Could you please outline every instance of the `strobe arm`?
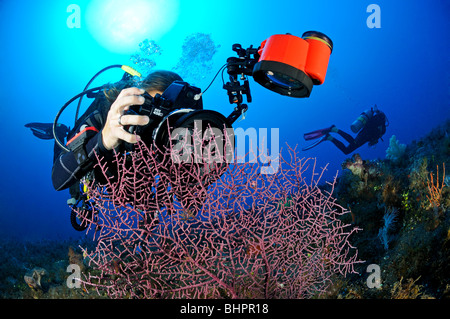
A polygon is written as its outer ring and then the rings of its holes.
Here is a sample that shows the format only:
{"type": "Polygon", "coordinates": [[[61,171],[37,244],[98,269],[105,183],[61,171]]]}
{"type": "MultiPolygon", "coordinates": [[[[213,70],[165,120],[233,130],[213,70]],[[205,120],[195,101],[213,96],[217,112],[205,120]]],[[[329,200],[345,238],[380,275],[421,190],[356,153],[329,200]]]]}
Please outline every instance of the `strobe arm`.
{"type": "Polygon", "coordinates": [[[223,88],[227,90],[227,93],[229,97],[229,103],[232,104],[241,104],[243,101],[243,95],[246,95],[247,100],[248,104],[252,102],[252,99],[250,91],[249,83],[247,79],[245,79],[243,84],[242,84],[236,79],[237,80],[232,79],[231,82],[226,82],[228,83],[224,84],[223,88]]]}
{"type": "Polygon", "coordinates": [[[235,110],[229,115],[227,119],[230,125],[235,122],[237,118],[247,111],[248,107],[246,104],[242,104],[244,94],[248,103],[251,103],[252,100],[249,83],[247,76],[251,76],[253,73],[254,66],[259,60],[258,48],[254,48],[251,46],[244,50],[240,44],[234,44],[231,49],[237,53],[238,57],[231,57],[227,59],[227,64],[226,66],[230,81],[224,84],[223,87],[227,92],[230,104],[236,104],[235,110]],[[243,83],[239,82],[243,80],[243,83]]]}

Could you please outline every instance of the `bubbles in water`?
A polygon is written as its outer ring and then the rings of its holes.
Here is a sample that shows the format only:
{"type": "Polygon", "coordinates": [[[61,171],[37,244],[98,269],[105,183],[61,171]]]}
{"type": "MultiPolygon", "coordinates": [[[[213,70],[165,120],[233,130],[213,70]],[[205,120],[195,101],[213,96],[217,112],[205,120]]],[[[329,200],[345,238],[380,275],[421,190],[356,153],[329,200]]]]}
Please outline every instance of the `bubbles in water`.
{"type": "Polygon", "coordinates": [[[156,42],[152,40],[144,39],[139,45],[140,52],[135,54],[131,55],[130,60],[139,68],[140,72],[144,74],[148,74],[152,68],[156,66],[155,58],[160,55],[162,51],[160,46],[156,42]]]}
{"type": "Polygon", "coordinates": [[[201,33],[195,33],[186,37],[182,46],[182,55],[176,66],[172,69],[176,72],[186,81],[192,83],[198,82],[205,78],[211,72],[213,64],[212,59],[220,45],[215,45],[209,34],[201,33]]]}
{"type": "MultiPolygon", "coordinates": [[[[213,63],[212,59],[220,45],[216,46],[209,34],[196,32],[186,37],[182,46],[182,54],[178,62],[172,70],[177,73],[186,81],[192,84],[198,83],[211,73],[213,63]]],[[[139,44],[139,52],[131,55],[130,59],[144,76],[148,74],[157,65],[156,61],[157,57],[161,55],[162,51],[161,47],[153,40],[146,39],[139,44]]]]}
{"type": "Polygon", "coordinates": [[[148,56],[157,55],[161,55],[161,49],[160,47],[155,41],[146,39],[138,45],[143,54],[147,55],[148,56]]]}

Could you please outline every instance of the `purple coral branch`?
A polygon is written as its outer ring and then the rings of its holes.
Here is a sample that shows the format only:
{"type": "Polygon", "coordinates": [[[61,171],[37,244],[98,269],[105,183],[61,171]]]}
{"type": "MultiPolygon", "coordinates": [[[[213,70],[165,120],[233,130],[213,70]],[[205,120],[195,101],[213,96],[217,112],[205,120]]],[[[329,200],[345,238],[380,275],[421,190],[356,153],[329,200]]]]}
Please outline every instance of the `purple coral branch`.
{"type": "MultiPolygon", "coordinates": [[[[134,153],[127,162],[122,154],[115,154],[116,179],[108,179],[105,184],[90,188],[89,195],[97,210],[97,217],[91,219],[90,232],[95,230],[96,250],[87,252],[92,268],[97,270],[97,276],[88,271],[84,283],[106,293],[112,298],[218,298],[222,297],[243,298],[305,298],[326,291],[334,273],[346,274],[355,272],[354,265],[358,263],[357,250],[349,243],[349,237],[358,229],[344,223],[338,218],[350,211],[338,205],[332,196],[336,179],[330,182],[331,189],[325,192],[317,185],[326,167],[316,174],[316,160],[298,158],[295,148],[287,147],[290,158],[280,157],[280,169],[276,174],[266,175],[259,174],[259,166],[253,163],[227,163],[206,163],[193,160],[178,164],[171,161],[171,148],[159,153],[139,142],[134,153]],[[312,166],[311,181],[307,182],[303,176],[312,166]]],[[[99,158],[99,168],[107,177],[107,165],[99,158]]]]}

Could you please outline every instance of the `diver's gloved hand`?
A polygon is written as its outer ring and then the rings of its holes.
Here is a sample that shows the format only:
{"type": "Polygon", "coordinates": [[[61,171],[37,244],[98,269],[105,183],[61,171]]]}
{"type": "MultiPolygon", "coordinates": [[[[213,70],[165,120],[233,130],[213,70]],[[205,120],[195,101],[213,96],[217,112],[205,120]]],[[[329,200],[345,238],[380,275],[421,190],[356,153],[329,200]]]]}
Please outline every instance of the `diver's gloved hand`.
{"type": "Polygon", "coordinates": [[[147,125],[149,122],[149,116],[135,115],[130,114],[124,115],[129,109],[131,105],[141,105],[145,102],[145,98],[141,96],[145,91],[145,90],[134,87],[122,90],[108,112],[106,123],[102,131],[102,140],[105,148],[111,150],[115,148],[124,141],[133,144],[137,142],[139,138],[137,135],[127,132],[124,128],[124,126],[133,125],[147,125]]]}

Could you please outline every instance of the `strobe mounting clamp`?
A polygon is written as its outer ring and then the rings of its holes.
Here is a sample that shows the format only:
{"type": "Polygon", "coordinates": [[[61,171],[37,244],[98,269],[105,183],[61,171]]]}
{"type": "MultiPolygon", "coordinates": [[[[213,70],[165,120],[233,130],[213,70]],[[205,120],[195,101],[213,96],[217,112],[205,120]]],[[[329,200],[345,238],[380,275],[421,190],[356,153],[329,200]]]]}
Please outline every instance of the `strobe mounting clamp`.
{"type": "Polygon", "coordinates": [[[231,57],[227,59],[227,64],[226,66],[229,77],[229,82],[224,83],[223,87],[227,92],[230,104],[236,104],[234,111],[229,115],[227,119],[230,125],[235,122],[237,118],[247,111],[248,105],[243,103],[243,97],[245,94],[247,103],[252,103],[252,98],[248,79],[253,73],[254,66],[259,60],[258,48],[253,48],[252,44],[248,49],[243,49],[240,44],[234,44],[231,49],[236,52],[239,57],[231,57]]]}

